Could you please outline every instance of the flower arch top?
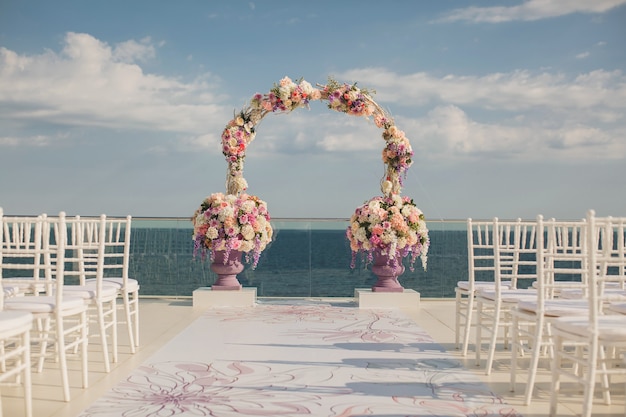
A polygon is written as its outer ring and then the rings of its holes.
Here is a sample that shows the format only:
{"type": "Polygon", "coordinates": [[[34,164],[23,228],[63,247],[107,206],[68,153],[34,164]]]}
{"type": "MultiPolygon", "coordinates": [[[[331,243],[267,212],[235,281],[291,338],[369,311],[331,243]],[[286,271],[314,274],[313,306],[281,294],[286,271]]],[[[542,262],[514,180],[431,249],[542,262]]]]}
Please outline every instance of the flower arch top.
{"type": "Polygon", "coordinates": [[[383,129],[382,137],[385,141],[385,146],[382,152],[382,160],[386,167],[384,176],[381,181],[381,190],[384,196],[399,195],[407,169],[411,166],[413,153],[410,143],[403,132],[397,128],[392,118],[372,99],[370,90],[358,88],[356,84],[339,83],[330,77],[327,84],[314,87],[308,82],[302,79],[294,82],[289,77],[285,77],[266,94],[255,93],[248,105],[235,114],[222,133],[222,151],[226,158],[228,165],[226,185],[227,193],[238,195],[247,189],[247,183],[243,175],[244,161],[247,147],[256,135],[256,125],[269,113],[287,113],[301,107],[307,107],[311,101],[323,100],[327,102],[328,108],[350,115],[368,118],[373,117],[376,126],[383,129]]]}

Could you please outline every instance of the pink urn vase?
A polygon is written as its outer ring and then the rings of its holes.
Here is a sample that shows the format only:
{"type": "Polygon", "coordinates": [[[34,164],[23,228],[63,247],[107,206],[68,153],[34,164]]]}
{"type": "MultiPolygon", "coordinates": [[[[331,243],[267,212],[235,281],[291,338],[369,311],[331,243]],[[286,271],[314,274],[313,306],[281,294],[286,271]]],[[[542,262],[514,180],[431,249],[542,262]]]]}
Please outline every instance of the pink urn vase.
{"type": "Polygon", "coordinates": [[[244,267],[241,261],[242,252],[233,250],[229,254],[228,258],[225,262],[226,252],[224,251],[215,251],[214,255],[214,259],[211,264],[211,270],[216,273],[218,277],[212,286],[212,290],[241,290],[242,286],[237,278],[237,274],[243,271],[244,267]]]}
{"type": "Polygon", "coordinates": [[[400,260],[392,258],[390,259],[388,255],[382,254],[380,250],[376,249],[374,253],[374,262],[372,266],[372,272],[379,278],[372,288],[372,292],[401,292],[405,291],[398,281],[398,277],[404,273],[405,269],[400,258],[400,260]]]}

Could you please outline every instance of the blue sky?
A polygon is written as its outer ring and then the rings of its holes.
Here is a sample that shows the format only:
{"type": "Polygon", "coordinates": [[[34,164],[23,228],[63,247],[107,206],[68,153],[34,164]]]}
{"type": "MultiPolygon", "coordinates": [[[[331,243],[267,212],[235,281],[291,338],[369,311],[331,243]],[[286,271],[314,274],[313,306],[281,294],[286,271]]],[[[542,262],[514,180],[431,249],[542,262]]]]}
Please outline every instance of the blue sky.
{"type": "MultiPolygon", "coordinates": [[[[403,194],[413,198],[429,219],[545,217],[581,219],[591,207],[600,215],[626,215],[626,47],[626,0],[406,1],[160,1],[148,0],[92,2],[78,1],[3,0],[0,4],[0,205],[8,215],[65,212],[69,214],[189,217],[207,194],[225,191],[226,161],[221,153],[220,135],[228,120],[258,92],[265,93],[284,76],[324,85],[329,77],[375,90],[374,99],[392,115],[411,142],[416,157],[404,183],[403,194]]],[[[382,138],[373,121],[330,112],[321,101],[289,114],[269,115],[257,126],[257,136],[248,149],[244,172],[250,192],[265,200],[273,217],[319,217],[348,218],[362,202],[380,193],[382,138]]]]}

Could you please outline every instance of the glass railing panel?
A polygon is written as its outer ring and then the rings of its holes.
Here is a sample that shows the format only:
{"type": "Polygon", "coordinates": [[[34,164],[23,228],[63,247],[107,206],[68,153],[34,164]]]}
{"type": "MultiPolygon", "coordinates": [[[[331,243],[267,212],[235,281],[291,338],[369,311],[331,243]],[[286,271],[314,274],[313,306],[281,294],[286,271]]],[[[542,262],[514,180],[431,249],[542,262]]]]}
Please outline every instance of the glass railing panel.
{"type": "MultiPolygon", "coordinates": [[[[237,276],[244,287],[256,287],[258,296],[293,297],[353,297],[355,288],[370,288],[376,280],[369,267],[364,267],[361,256],[357,258],[356,266],[353,270],[350,266],[352,256],[345,233],[349,220],[339,219],[273,219],[274,240],[261,255],[257,269],[252,270],[249,265],[237,276]]],[[[195,288],[211,286],[216,277],[210,268],[208,259],[202,260],[199,254],[194,258],[191,223],[189,219],[165,219],[133,218],[130,273],[132,277],[140,281],[142,295],[163,295],[190,296],[195,288]]],[[[431,244],[426,272],[418,259],[412,272],[405,259],[406,272],[400,277],[400,282],[405,288],[419,291],[422,297],[453,297],[456,281],[467,279],[467,251],[465,221],[429,221],[431,244]]]]}

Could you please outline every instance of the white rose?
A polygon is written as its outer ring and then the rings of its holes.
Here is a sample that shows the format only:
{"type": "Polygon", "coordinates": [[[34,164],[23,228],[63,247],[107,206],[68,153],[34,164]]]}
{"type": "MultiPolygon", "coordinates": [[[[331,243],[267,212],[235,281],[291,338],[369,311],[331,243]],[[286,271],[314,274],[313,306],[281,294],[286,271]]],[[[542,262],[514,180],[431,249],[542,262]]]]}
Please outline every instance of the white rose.
{"type": "Polygon", "coordinates": [[[380,208],[380,202],[377,200],[373,200],[375,201],[370,201],[368,205],[368,208],[370,212],[377,212],[380,208]]]}
{"type": "Polygon", "coordinates": [[[385,231],[381,237],[381,239],[383,243],[388,245],[392,243],[395,239],[395,237],[393,233],[388,231],[385,231]]]}
{"type": "Polygon", "coordinates": [[[241,205],[241,209],[245,212],[243,213],[249,213],[254,209],[255,205],[256,204],[252,201],[248,200],[241,205]]]}
{"type": "Polygon", "coordinates": [[[232,217],[234,212],[232,207],[230,206],[226,206],[228,207],[224,207],[218,214],[218,219],[220,222],[224,222],[226,218],[231,217],[232,217]]]}
{"type": "Polygon", "coordinates": [[[248,188],[248,184],[244,177],[237,177],[235,181],[237,186],[237,189],[242,191],[247,189],[248,188]]]}
{"type": "Polygon", "coordinates": [[[241,232],[244,238],[245,239],[249,241],[253,239],[255,234],[254,230],[251,225],[247,224],[242,227],[241,232]]]}
{"type": "Polygon", "coordinates": [[[387,180],[384,180],[382,184],[382,189],[383,193],[387,195],[391,193],[393,185],[392,185],[391,181],[387,180]]]}
{"type": "Polygon", "coordinates": [[[366,232],[365,228],[361,227],[359,227],[354,236],[355,236],[358,241],[363,241],[363,242],[367,240],[366,236],[366,232]]]}
{"type": "Polygon", "coordinates": [[[279,96],[281,99],[281,100],[285,101],[289,99],[291,95],[291,91],[292,87],[291,85],[284,85],[279,88],[279,96]]]}
{"type": "Polygon", "coordinates": [[[248,252],[254,248],[254,246],[253,242],[247,241],[243,241],[240,246],[239,250],[243,252],[248,252]]]}
{"type": "Polygon", "coordinates": [[[211,239],[212,240],[217,238],[219,234],[217,229],[213,227],[209,227],[206,233],[207,238],[211,239]]]}
{"type": "Polygon", "coordinates": [[[302,82],[301,80],[300,86],[301,88],[305,93],[310,95],[313,91],[313,89],[312,85],[308,82],[304,80],[302,82]]]}

